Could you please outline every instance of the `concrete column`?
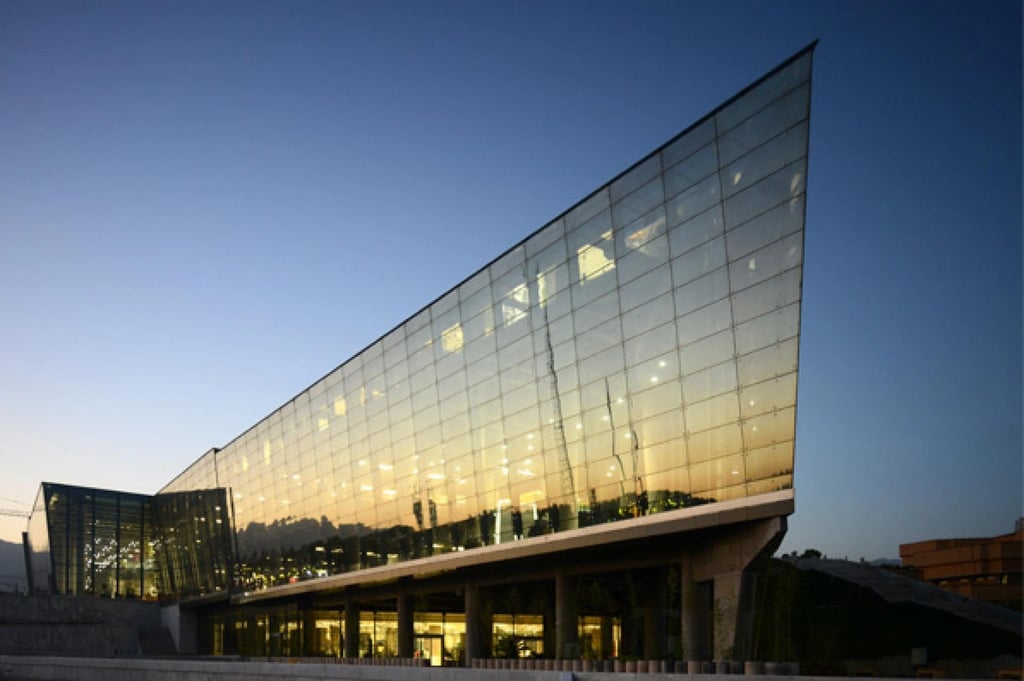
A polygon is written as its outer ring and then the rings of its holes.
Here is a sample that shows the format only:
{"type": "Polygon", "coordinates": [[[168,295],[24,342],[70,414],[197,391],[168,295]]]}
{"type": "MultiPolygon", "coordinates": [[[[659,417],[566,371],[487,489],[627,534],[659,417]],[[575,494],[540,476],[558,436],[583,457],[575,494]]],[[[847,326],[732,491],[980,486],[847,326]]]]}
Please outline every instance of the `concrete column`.
{"type": "Polygon", "coordinates": [[[751,659],[752,655],[754,576],[752,572],[744,570],[715,575],[714,580],[714,651],[716,660],[735,660],[740,661],[751,659]]]}
{"type": "Polygon", "coordinates": [[[463,662],[466,666],[470,665],[472,660],[482,658],[484,654],[481,632],[481,614],[480,591],[479,586],[472,582],[467,582],[463,590],[465,623],[465,645],[464,650],[465,658],[463,662]]]}
{"type": "Polygon", "coordinates": [[[302,628],[301,632],[302,636],[302,656],[309,657],[317,656],[320,652],[317,647],[316,614],[312,607],[312,603],[304,603],[300,605],[302,628]]]}
{"type": "Polygon", "coordinates": [[[398,649],[397,654],[399,658],[412,658],[414,650],[414,612],[413,597],[408,594],[401,594],[397,600],[398,649]]]}
{"type": "Polygon", "coordinates": [[[752,641],[754,610],[753,576],[762,564],[779,546],[786,530],[786,517],[775,517],[737,525],[729,528],[713,541],[693,549],[683,566],[682,592],[685,657],[689,660],[708,660],[711,654],[716,661],[748,660],[752,654],[752,641]]]}
{"type": "Polygon", "coordinates": [[[560,660],[565,659],[577,659],[579,655],[578,624],[578,611],[574,593],[575,589],[576,578],[568,574],[564,568],[557,573],[555,588],[555,613],[556,643],[555,658],[560,660]]]}
{"type": "Polygon", "coordinates": [[[657,660],[665,657],[664,643],[666,630],[665,625],[665,581],[667,576],[664,570],[659,569],[648,572],[644,598],[643,658],[647,660],[657,660]]]}
{"type": "Polygon", "coordinates": [[[683,647],[683,654],[686,660],[708,661],[711,653],[710,629],[708,625],[710,618],[710,600],[707,596],[707,586],[697,583],[692,556],[688,556],[681,565],[681,607],[683,647]]]}
{"type": "Polygon", "coordinates": [[[350,599],[346,603],[344,618],[345,631],[344,634],[344,657],[351,658],[359,658],[359,635],[360,611],[357,603],[350,599]]]}
{"type": "Polygon", "coordinates": [[[615,649],[614,632],[614,621],[612,617],[606,616],[602,616],[600,622],[600,634],[601,656],[604,659],[610,659],[615,649]]]}

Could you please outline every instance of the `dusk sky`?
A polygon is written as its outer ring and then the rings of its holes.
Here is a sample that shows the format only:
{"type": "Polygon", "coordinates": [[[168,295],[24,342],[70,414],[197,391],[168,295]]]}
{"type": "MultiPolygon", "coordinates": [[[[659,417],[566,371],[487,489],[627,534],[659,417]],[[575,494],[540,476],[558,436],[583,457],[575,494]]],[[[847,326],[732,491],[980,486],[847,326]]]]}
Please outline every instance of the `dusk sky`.
{"type": "MultiPolygon", "coordinates": [[[[1022,136],[1021,2],[1007,2],[364,2],[63,2],[10,0],[0,3],[0,508],[28,509],[42,480],[152,494],[211,447],[224,445],[310,384],[810,42],[818,38],[813,81],[796,460],[796,507],[782,551],[816,548],[833,557],[896,557],[899,544],[936,537],[1006,534],[1022,512],[1022,136]]],[[[19,542],[24,520],[0,516],[0,539],[19,542]]]]}

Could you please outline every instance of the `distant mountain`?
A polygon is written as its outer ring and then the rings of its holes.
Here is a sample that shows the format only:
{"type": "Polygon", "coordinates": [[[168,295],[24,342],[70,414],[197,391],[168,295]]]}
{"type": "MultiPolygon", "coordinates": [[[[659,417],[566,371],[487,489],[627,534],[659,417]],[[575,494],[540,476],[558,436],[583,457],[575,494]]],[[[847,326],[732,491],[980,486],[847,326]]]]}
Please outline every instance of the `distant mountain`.
{"type": "Polygon", "coordinates": [[[21,543],[13,543],[0,540],[0,592],[24,591],[27,587],[27,582],[25,574],[23,549],[21,543]]]}

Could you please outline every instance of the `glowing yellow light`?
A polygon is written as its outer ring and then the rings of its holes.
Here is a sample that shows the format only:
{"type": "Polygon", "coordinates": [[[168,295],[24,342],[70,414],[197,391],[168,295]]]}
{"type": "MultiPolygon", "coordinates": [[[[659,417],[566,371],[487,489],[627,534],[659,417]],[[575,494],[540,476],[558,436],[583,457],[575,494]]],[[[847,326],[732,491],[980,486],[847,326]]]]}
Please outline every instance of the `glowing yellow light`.
{"type": "Polygon", "coordinates": [[[463,331],[459,322],[457,322],[443,331],[441,339],[443,349],[448,352],[457,352],[463,347],[464,339],[463,331]]]}

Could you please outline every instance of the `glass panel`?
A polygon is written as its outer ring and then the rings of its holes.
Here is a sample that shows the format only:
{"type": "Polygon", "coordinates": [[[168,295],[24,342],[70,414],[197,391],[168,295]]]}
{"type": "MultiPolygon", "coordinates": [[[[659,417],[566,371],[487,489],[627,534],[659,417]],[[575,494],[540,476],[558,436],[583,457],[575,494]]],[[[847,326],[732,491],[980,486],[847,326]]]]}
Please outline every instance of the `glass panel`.
{"type": "Polygon", "coordinates": [[[672,320],[674,316],[673,309],[673,298],[671,294],[664,294],[647,303],[633,309],[623,314],[622,318],[623,332],[626,337],[635,337],[655,327],[672,320]]]}
{"type": "Polygon", "coordinates": [[[692,343],[685,344],[680,351],[680,365],[685,375],[733,358],[735,354],[733,343],[732,331],[729,330],[692,343]]]}
{"type": "Polygon", "coordinates": [[[469,319],[480,313],[490,309],[491,302],[491,293],[489,285],[485,285],[474,292],[469,294],[462,299],[460,308],[462,320],[469,319]]]}
{"type": "MultiPolygon", "coordinates": [[[[535,278],[544,273],[551,271],[566,261],[567,257],[566,244],[563,239],[559,239],[544,248],[541,252],[530,258],[528,265],[528,275],[535,278]]],[[[563,286],[568,284],[567,280],[563,286]]]]}
{"type": "Polygon", "coordinates": [[[643,250],[635,250],[619,259],[617,269],[620,284],[628,282],[660,265],[668,262],[668,238],[663,235],[648,243],[643,250]]]}
{"type": "Polygon", "coordinates": [[[745,446],[750,449],[758,448],[793,440],[795,431],[795,408],[788,408],[777,412],[767,413],[750,419],[744,422],[743,429],[745,446]]]}
{"type": "Polygon", "coordinates": [[[736,390],[737,384],[736,364],[730,361],[686,376],[683,382],[684,397],[688,403],[692,403],[727,392],[736,390]]]}
{"type": "Polygon", "coordinates": [[[635,307],[671,290],[672,283],[670,270],[668,265],[664,265],[622,286],[620,290],[620,305],[623,310],[629,310],[635,307]]]}
{"type": "Polygon", "coordinates": [[[684,161],[666,170],[664,177],[666,196],[671,197],[689,188],[718,170],[719,165],[716,144],[709,144],[684,161]]]}
{"type": "Polygon", "coordinates": [[[799,305],[791,305],[776,311],[772,312],[737,326],[735,333],[737,353],[744,354],[768,345],[796,336],[799,329],[799,305]]]}
{"type": "Polygon", "coordinates": [[[731,323],[731,308],[728,300],[722,300],[678,319],[677,326],[680,343],[685,346],[699,339],[716,333],[730,327],[731,323]]]}
{"type": "Polygon", "coordinates": [[[790,128],[807,117],[809,98],[809,86],[805,84],[789,93],[782,98],[731,130],[719,136],[719,147],[723,165],[727,165],[746,153],[756,148],[790,128]]]}
{"type": "Polygon", "coordinates": [[[673,257],[680,255],[696,247],[721,234],[724,229],[724,223],[721,206],[717,205],[690,220],[677,226],[670,230],[670,251],[673,257]]]}
{"type": "Polygon", "coordinates": [[[709,274],[699,278],[676,289],[675,294],[676,311],[677,315],[682,316],[711,303],[726,297],[729,293],[728,272],[726,268],[722,267],[709,274]]]}
{"type": "Polygon", "coordinates": [[[618,296],[613,292],[577,309],[573,315],[574,328],[577,336],[595,327],[619,316],[619,305],[618,296]]]}
{"type": "Polygon", "coordinates": [[[638,363],[628,371],[627,378],[630,391],[637,391],[657,385],[663,381],[673,379],[679,375],[679,368],[676,353],[664,353],[647,360],[638,363]]]}
{"type": "Polygon", "coordinates": [[[792,373],[744,388],[740,393],[741,413],[744,419],[760,414],[773,411],[796,404],[796,373],[792,373]]]}
{"type": "Polygon", "coordinates": [[[634,366],[641,362],[670,352],[677,347],[676,328],[674,324],[669,323],[651,331],[627,340],[625,346],[627,365],[634,366]]]}
{"type": "Polygon", "coordinates": [[[807,151],[807,123],[802,123],[764,144],[725,168],[722,173],[723,183],[723,195],[727,198],[753,184],[790,163],[806,155],[807,151]]]}
{"type": "Polygon", "coordinates": [[[507,272],[514,269],[521,271],[525,263],[525,250],[522,246],[518,246],[505,254],[489,266],[490,275],[492,282],[496,281],[507,272]]]}
{"type": "Polygon", "coordinates": [[[719,237],[673,260],[672,265],[673,281],[679,286],[724,266],[726,262],[725,239],[719,237]]]}
{"type": "Polygon", "coordinates": [[[660,156],[656,154],[642,162],[611,184],[610,189],[611,199],[613,203],[618,201],[655,177],[660,171],[660,156]]]}
{"type": "Polygon", "coordinates": [[[688,422],[687,429],[689,433],[687,441],[687,452],[691,462],[699,462],[719,458],[742,450],[742,439],[739,425],[735,423],[700,432],[693,432],[688,422]]]}
{"type": "Polygon", "coordinates": [[[525,244],[525,252],[528,259],[534,258],[538,252],[542,251],[550,244],[564,237],[565,232],[563,220],[556,220],[540,230],[528,239],[525,244]]]}
{"type": "Polygon", "coordinates": [[[805,159],[801,159],[726,200],[725,207],[726,229],[731,229],[756,216],[804,192],[805,168],[805,159]]]}
{"type": "Polygon", "coordinates": [[[662,151],[663,167],[668,168],[675,165],[712,141],[715,135],[715,121],[710,118],[692,129],[670,144],[662,151]]]}
{"type": "Polygon", "coordinates": [[[684,433],[682,413],[677,410],[672,410],[657,416],[636,422],[634,428],[639,446],[644,447],[679,438],[684,433]]]}
{"type": "Polygon", "coordinates": [[[621,324],[619,318],[613,318],[607,322],[577,336],[576,343],[577,355],[582,359],[613,346],[622,346],[621,324]]]}
{"type": "Polygon", "coordinates": [[[700,432],[715,427],[719,424],[739,421],[739,408],[737,395],[733,393],[728,393],[700,402],[686,405],[685,410],[687,429],[690,433],[700,432]]]}
{"type": "Polygon", "coordinates": [[[709,208],[720,200],[720,185],[717,173],[706,178],[701,182],[671,199],[666,205],[668,222],[671,227],[691,219],[709,208]]]}
{"type": "Polygon", "coordinates": [[[809,79],[810,75],[811,53],[804,55],[732,102],[716,115],[719,136],[786,93],[809,79]]]}
{"type": "Polygon", "coordinates": [[[584,384],[592,382],[623,370],[623,351],[621,346],[615,346],[590,357],[579,361],[578,368],[580,382],[584,384]]]}
{"type": "Polygon", "coordinates": [[[797,367],[797,342],[795,338],[776,345],[765,348],[739,358],[737,362],[740,382],[742,387],[796,371],[797,367]]]}
{"type": "Polygon", "coordinates": [[[601,212],[609,208],[610,204],[608,188],[606,187],[599,190],[572,209],[566,214],[564,219],[566,232],[568,234],[601,212]]]}
{"type": "Polygon", "coordinates": [[[733,290],[737,291],[766,280],[802,263],[802,250],[803,232],[798,232],[730,264],[730,277],[733,290]]]}
{"type": "Polygon", "coordinates": [[[746,255],[767,244],[776,241],[784,236],[800,230],[803,226],[803,196],[792,199],[728,232],[726,236],[730,261],[746,255]]]}
{"type": "Polygon", "coordinates": [[[617,228],[628,224],[651,210],[656,206],[664,201],[662,182],[660,177],[657,177],[623,199],[613,206],[613,223],[617,228]]]}
{"type": "Polygon", "coordinates": [[[656,384],[643,391],[632,394],[629,401],[631,417],[637,421],[668,411],[678,411],[682,405],[680,382],[676,380],[668,380],[656,384]]]}
{"type": "Polygon", "coordinates": [[[801,286],[801,270],[794,269],[737,293],[733,298],[733,313],[736,323],[740,323],[800,300],[801,286]]]}

